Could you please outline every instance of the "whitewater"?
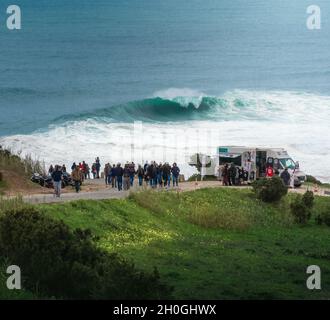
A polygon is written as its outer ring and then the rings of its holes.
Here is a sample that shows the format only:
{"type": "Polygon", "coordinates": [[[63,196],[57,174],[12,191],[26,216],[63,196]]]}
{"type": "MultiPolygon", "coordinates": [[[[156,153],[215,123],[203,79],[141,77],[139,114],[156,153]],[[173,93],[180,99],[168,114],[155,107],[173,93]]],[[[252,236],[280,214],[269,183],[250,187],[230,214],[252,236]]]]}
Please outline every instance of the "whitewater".
{"type": "Polygon", "coordinates": [[[28,134],[10,135],[0,137],[0,144],[24,155],[31,154],[34,158],[44,161],[46,166],[53,164],[65,164],[70,167],[73,162],[86,161],[91,164],[98,155],[103,165],[108,162],[113,163],[132,161],[136,163],[143,163],[154,160],[160,162],[178,163],[186,177],[196,172],[187,163],[192,154],[199,152],[215,155],[218,146],[227,145],[281,147],[286,149],[294,160],[299,161],[302,170],[324,181],[330,181],[330,137],[329,130],[330,108],[330,96],[304,92],[282,91],[260,91],[238,90],[228,91],[218,96],[213,96],[198,90],[187,88],[172,88],[156,92],[146,99],[94,110],[87,113],[77,113],[56,118],[51,123],[28,134]]]}

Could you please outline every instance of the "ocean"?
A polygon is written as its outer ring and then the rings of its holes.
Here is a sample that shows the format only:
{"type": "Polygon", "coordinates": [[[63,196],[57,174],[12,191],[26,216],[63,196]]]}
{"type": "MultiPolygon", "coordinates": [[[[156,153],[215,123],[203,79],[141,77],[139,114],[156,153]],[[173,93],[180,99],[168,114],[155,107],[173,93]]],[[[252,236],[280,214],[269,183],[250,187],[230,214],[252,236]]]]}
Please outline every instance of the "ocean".
{"type": "MultiPolygon", "coordinates": [[[[299,161],[302,170],[324,181],[330,181],[330,132],[330,2],[326,0],[316,1],[321,8],[322,26],[321,30],[309,30],[306,26],[308,1],[302,0],[188,0],[73,0],[69,1],[15,0],[22,10],[22,30],[10,31],[0,22],[0,144],[22,154],[28,154],[49,164],[67,164],[84,160],[90,163],[99,155],[103,164],[107,162],[145,161],[178,162],[186,176],[194,172],[187,164],[189,156],[197,151],[215,154],[218,145],[234,145],[284,147],[294,159],[299,161]]],[[[5,0],[0,5],[3,12],[13,2],[5,0]]],[[[6,15],[0,16],[4,22],[6,15]]]]}

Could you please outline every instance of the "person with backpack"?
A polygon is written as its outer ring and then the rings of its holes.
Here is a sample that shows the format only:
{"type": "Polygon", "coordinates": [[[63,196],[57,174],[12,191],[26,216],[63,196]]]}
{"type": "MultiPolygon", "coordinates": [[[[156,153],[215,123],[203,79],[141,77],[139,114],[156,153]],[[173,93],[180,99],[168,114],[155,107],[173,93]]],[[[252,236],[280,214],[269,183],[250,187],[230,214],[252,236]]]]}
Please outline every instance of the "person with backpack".
{"type": "Polygon", "coordinates": [[[142,186],[143,184],[143,180],[145,173],[145,172],[141,165],[138,165],[138,168],[136,174],[137,174],[139,186],[142,186]]]}
{"type": "Polygon", "coordinates": [[[79,167],[80,166],[76,166],[72,172],[71,176],[73,181],[74,181],[75,189],[77,193],[81,190],[80,189],[82,181],[82,172],[79,167]]]}

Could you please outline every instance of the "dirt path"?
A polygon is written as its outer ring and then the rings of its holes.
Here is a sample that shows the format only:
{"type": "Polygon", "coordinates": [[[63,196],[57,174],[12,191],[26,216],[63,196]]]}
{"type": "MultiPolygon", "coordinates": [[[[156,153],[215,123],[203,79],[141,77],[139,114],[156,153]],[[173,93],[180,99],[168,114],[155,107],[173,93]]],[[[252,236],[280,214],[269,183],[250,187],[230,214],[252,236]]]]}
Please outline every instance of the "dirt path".
{"type": "MultiPolygon", "coordinates": [[[[54,203],[72,201],[81,199],[90,200],[117,199],[125,198],[129,195],[129,191],[120,191],[104,185],[104,181],[100,179],[101,180],[90,180],[84,184],[80,193],[75,193],[71,187],[65,188],[60,198],[54,197],[52,190],[48,189],[46,193],[24,195],[23,199],[25,202],[34,204],[41,203],[54,203]]],[[[223,186],[217,181],[205,181],[201,182],[185,182],[180,184],[178,188],[169,188],[169,190],[177,190],[181,192],[187,191],[191,191],[204,188],[218,188],[223,186]]],[[[325,196],[330,196],[330,190],[322,189],[317,189],[311,186],[304,186],[290,191],[290,192],[303,193],[308,189],[313,191],[316,195],[325,196]]],[[[130,191],[136,191],[141,190],[141,187],[135,186],[130,191]]],[[[242,186],[240,187],[230,187],[233,188],[250,188],[247,186],[242,186]]]]}

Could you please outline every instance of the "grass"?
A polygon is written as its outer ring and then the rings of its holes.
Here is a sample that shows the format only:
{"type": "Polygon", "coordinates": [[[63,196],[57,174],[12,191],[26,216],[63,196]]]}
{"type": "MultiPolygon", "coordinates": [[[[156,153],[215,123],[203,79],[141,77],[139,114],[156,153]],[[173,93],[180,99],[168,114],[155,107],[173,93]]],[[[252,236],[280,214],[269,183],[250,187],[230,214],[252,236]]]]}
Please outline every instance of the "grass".
{"type": "Polygon", "coordinates": [[[45,169],[44,167],[44,163],[36,159],[33,159],[31,155],[26,155],[25,157],[21,157],[21,152],[16,153],[18,154],[13,153],[10,149],[4,149],[0,144],[0,170],[8,170],[17,172],[23,175],[27,175],[28,176],[36,172],[40,173],[44,173],[45,169]]]}
{"type": "Polygon", "coordinates": [[[41,174],[45,171],[43,163],[38,160],[34,159],[29,155],[24,156],[26,157],[21,157],[21,153],[15,154],[10,150],[2,148],[0,144],[0,196],[5,194],[12,190],[16,192],[18,191],[23,191],[27,188],[31,188],[35,186],[30,180],[31,175],[36,172],[41,174]]]}
{"type": "MultiPolygon", "coordinates": [[[[330,299],[330,227],[316,225],[314,218],[305,226],[299,226],[294,223],[289,210],[290,194],[281,203],[274,205],[262,203],[252,197],[250,190],[228,189],[205,189],[186,193],[166,192],[145,192],[134,194],[128,199],[120,200],[86,201],[82,200],[65,204],[39,205],[43,212],[57,219],[61,219],[72,228],[90,228],[97,237],[97,242],[99,246],[111,252],[118,252],[134,261],[138,267],[150,271],[156,265],[164,281],[175,287],[174,298],[182,299],[330,299]],[[306,289],[307,267],[313,264],[320,266],[322,273],[322,291],[310,291],[306,289]]],[[[328,203],[330,199],[316,197],[313,217],[328,203]]]]}

